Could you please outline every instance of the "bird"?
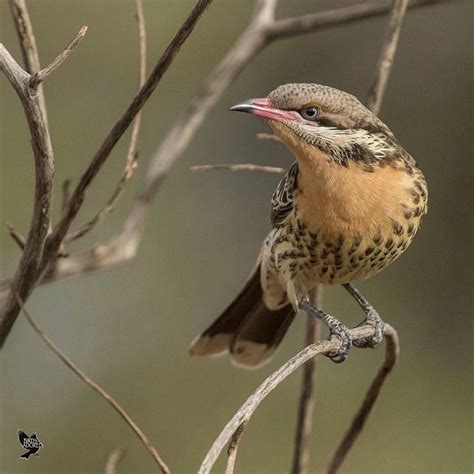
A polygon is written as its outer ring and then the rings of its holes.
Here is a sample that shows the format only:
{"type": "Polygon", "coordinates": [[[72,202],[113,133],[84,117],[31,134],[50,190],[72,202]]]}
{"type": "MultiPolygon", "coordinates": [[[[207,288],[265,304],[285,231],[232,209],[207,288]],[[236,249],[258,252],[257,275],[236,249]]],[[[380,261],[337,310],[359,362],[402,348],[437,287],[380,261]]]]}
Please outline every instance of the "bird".
{"type": "Polygon", "coordinates": [[[367,279],[384,269],[402,254],[412,241],[427,210],[428,191],[426,179],[413,158],[402,146],[388,126],[353,95],[329,86],[307,83],[294,83],[279,86],[264,98],[249,99],[234,106],[229,110],[249,113],[263,119],[296,159],[279,183],[271,199],[271,228],[261,247],[256,264],[244,287],[223,313],[191,343],[190,355],[213,356],[229,353],[232,363],[245,368],[258,368],[270,360],[298,311],[302,310],[322,321],[329,328],[329,337],[340,339],[340,349],[327,355],[331,360],[338,363],[346,359],[351,346],[376,347],[383,339],[384,322],[374,308],[354,285],[354,281],[367,279]],[[319,285],[342,285],[357,302],[366,316],[362,323],[374,326],[374,336],[353,342],[348,327],[310,302],[308,293],[319,285]]]}
{"type": "Polygon", "coordinates": [[[17,437],[19,442],[23,448],[28,451],[20,456],[21,460],[22,459],[28,460],[31,455],[38,456],[38,452],[43,446],[43,445],[38,438],[36,432],[29,436],[22,430],[20,428],[17,432],[17,437]]]}

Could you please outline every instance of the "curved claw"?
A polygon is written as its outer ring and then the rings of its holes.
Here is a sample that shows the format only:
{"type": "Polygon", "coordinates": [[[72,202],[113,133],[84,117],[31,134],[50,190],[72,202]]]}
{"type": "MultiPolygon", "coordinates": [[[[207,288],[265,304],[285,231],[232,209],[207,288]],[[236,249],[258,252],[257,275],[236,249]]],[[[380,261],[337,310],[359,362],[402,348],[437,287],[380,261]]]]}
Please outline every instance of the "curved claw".
{"type": "Polygon", "coordinates": [[[342,325],[341,326],[340,330],[332,331],[330,335],[329,340],[337,339],[341,341],[341,348],[336,352],[332,352],[327,354],[331,361],[335,363],[340,363],[344,362],[347,358],[350,349],[352,345],[352,335],[350,331],[342,325]]]}
{"type": "Polygon", "coordinates": [[[380,344],[381,344],[384,338],[384,328],[385,324],[378,314],[373,309],[373,314],[369,313],[367,319],[361,322],[357,327],[369,325],[375,328],[375,332],[373,336],[355,341],[354,341],[353,345],[359,348],[376,348],[380,344]]]}

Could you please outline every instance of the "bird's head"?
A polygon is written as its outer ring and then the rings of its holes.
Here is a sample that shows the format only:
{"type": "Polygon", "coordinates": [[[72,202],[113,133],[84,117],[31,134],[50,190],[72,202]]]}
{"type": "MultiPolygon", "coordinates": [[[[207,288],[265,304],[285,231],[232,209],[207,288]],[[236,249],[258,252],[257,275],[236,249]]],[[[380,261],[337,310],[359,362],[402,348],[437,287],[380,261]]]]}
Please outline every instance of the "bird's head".
{"type": "Polygon", "coordinates": [[[297,156],[303,154],[308,150],[315,149],[321,151],[330,161],[346,166],[352,161],[371,164],[392,159],[397,153],[399,147],[393,134],[388,127],[355,97],[345,92],[324,85],[300,83],[302,84],[287,84],[278,87],[265,98],[251,99],[234,106],[229,110],[247,112],[262,117],[269,123],[275,133],[297,156]]]}

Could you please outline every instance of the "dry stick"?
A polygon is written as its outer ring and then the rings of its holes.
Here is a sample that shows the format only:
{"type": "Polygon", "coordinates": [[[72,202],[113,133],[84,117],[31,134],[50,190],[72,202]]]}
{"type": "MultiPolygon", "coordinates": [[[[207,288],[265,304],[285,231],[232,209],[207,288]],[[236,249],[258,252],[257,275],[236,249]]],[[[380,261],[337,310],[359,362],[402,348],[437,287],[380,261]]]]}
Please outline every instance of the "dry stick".
{"type": "Polygon", "coordinates": [[[270,166],[266,166],[253,164],[247,163],[249,164],[226,164],[204,165],[197,165],[190,168],[193,171],[225,170],[235,172],[242,171],[263,172],[265,173],[282,174],[286,171],[284,168],[270,166]]]}
{"type": "Polygon", "coordinates": [[[58,56],[46,67],[40,70],[33,74],[30,80],[30,86],[33,90],[37,89],[40,83],[55,70],[66,60],[73,50],[80,42],[83,39],[87,32],[87,26],[83,26],[79,31],[74,38],[58,56]]]}
{"type": "Polygon", "coordinates": [[[110,452],[110,454],[108,455],[104,471],[104,474],[116,474],[118,471],[118,464],[122,461],[126,454],[126,450],[122,448],[117,448],[110,452]]]}
{"type": "MultiPolygon", "coordinates": [[[[122,191],[130,180],[138,166],[138,153],[137,148],[141,122],[142,114],[140,110],[137,114],[133,124],[128,150],[125,168],[116,187],[103,208],[88,222],[75,231],[68,233],[64,239],[65,243],[71,242],[80,238],[90,231],[110,213],[114,207],[122,191]]],[[[139,48],[139,79],[138,90],[142,88],[146,80],[146,31],[142,0],[136,0],[136,16],[138,28],[139,48]]]]}
{"type": "Polygon", "coordinates": [[[235,466],[236,459],[238,448],[239,442],[245,426],[245,421],[237,429],[233,435],[230,442],[228,447],[227,452],[228,457],[226,467],[225,474],[233,474],[235,466]]]}
{"type": "MultiPolygon", "coordinates": [[[[315,401],[316,358],[311,358],[303,367],[303,371],[301,383],[301,388],[295,435],[295,441],[292,466],[291,470],[292,474],[309,473],[310,446],[313,424],[313,417],[315,401]]],[[[313,317],[307,315],[304,348],[314,343],[321,338],[321,326],[320,321],[313,317]]],[[[317,308],[322,308],[322,285],[318,285],[310,294],[310,299],[317,308]]]]}
{"type": "MultiPolygon", "coordinates": [[[[259,52],[273,41],[303,33],[307,33],[386,14],[390,7],[388,2],[372,2],[361,3],[357,8],[352,6],[280,20],[256,27],[254,19],[219,65],[211,72],[200,92],[193,100],[191,105],[172,128],[160,149],[161,153],[156,153],[148,172],[146,182],[146,191],[139,194],[119,234],[106,244],[84,250],[56,262],[55,266],[45,273],[38,283],[42,284],[89,272],[108,270],[128,262],[135,257],[143,232],[143,227],[148,205],[158,189],[158,185],[166,176],[171,167],[179,158],[213,106],[238,75],[259,52]],[[167,161],[159,173],[156,173],[157,162],[163,153],[167,161]]],[[[458,0],[418,0],[410,2],[409,7],[419,7],[442,3],[449,3],[458,0]]],[[[1,282],[0,287],[0,301],[4,299],[9,282],[1,282]]]]}
{"type": "Polygon", "coordinates": [[[7,228],[11,237],[21,250],[23,250],[25,246],[26,242],[26,240],[24,236],[18,232],[12,224],[7,223],[7,228]]]}
{"type": "MultiPolygon", "coordinates": [[[[386,339],[386,348],[384,361],[371,384],[359,409],[334,454],[328,468],[328,473],[336,474],[362,430],[370,414],[385,381],[397,360],[399,352],[399,342],[398,335],[394,329],[386,339]]],[[[399,36],[408,1],[404,0],[394,0],[392,9],[387,27],[386,34],[377,65],[375,77],[372,86],[370,87],[366,104],[371,111],[378,114],[383,99],[398,43],[399,36]]]]}
{"type": "MultiPolygon", "coordinates": [[[[268,395],[275,388],[292,373],[309,360],[318,355],[340,350],[341,344],[340,340],[334,339],[332,340],[321,340],[305,348],[270,375],[244,403],[224,428],[219,435],[208,452],[198,472],[200,474],[206,474],[210,472],[223,448],[228,444],[238,427],[249,420],[260,404],[268,395]]],[[[350,330],[352,335],[352,339],[356,341],[375,335],[373,326],[362,326],[350,330]]],[[[391,326],[387,324],[384,330],[385,336],[393,334],[394,330],[391,326]]]]}
{"type": "Polygon", "coordinates": [[[88,385],[113,407],[113,408],[125,421],[135,433],[158,465],[163,473],[169,474],[170,470],[160,456],[158,452],[149,439],[139,427],[114,398],[110,395],[99,385],[89,377],[78,367],[61,351],[41,328],[37,324],[33,319],[27,310],[22,300],[17,295],[16,299],[24,315],[34,330],[42,339],[48,347],[60,358],[62,362],[84,382],[88,385]]]}

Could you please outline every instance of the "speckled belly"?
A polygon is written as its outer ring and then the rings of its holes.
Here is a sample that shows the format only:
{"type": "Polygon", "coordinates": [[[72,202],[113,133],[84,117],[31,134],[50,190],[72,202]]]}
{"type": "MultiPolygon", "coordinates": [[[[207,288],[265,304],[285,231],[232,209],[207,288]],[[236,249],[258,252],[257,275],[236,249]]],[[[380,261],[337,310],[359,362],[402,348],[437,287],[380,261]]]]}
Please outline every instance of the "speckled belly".
{"type": "Polygon", "coordinates": [[[363,235],[358,232],[335,232],[329,233],[321,229],[310,231],[303,221],[295,220],[271,232],[266,243],[270,261],[270,268],[283,286],[291,279],[297,281],[309,290],[319,283],[326,284],[341,284],[356,280],[366,279],[383,269],[397,258],[407,247],[412,240],[418,226],[412,225],[405,226],[395,223],[388,227],[392,230],[383,235],[379,230],[372,235],[363,235]]]}

